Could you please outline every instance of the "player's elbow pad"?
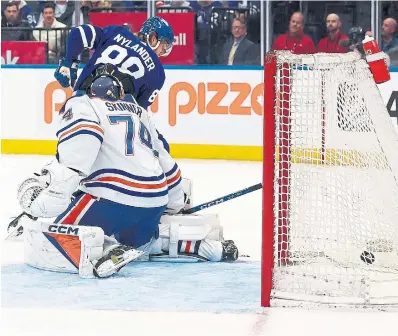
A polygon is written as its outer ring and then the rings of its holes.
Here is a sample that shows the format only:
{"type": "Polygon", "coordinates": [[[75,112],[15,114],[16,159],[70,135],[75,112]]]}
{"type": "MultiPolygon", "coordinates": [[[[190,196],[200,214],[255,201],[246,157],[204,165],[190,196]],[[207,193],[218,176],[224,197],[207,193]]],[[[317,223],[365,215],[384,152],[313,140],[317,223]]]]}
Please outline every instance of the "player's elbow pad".
{"type": "Polygon", "coordinates": [[[73,27],[68,36],[67,41],[66,55],[65,58],[70,61],[75,61],[76,59],[81,53],[85,49],[91,49],[94,47],[94,43],[96,38],[96,33],[95,28],[91,25],[82,25],[77,27],[73,27]]]}

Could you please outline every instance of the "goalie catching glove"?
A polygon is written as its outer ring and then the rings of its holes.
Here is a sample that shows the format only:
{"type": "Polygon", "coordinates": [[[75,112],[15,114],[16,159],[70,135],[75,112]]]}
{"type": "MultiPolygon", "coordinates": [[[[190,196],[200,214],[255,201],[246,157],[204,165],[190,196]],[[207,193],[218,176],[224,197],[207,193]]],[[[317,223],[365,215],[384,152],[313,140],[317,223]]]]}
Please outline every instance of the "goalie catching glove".
{"type": "Polygon", "coordinates": [[[57,216],[67,209],[70,203],[71,196],[76,190],[82,177],[79,173],[60,164],[56,161],[54,161],[43,167],[40,175],[38,174],[25,180],[18,188],[18,200],[22,209],[27,213],[35,217],[47,217],[49,218],[57,216]]]}

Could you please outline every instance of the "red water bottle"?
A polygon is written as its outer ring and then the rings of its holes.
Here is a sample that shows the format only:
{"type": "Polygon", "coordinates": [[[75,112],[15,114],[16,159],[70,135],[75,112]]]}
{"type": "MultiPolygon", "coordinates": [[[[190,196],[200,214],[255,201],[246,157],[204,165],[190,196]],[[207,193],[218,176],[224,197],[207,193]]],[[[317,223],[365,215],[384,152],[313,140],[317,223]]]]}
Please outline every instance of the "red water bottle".
{"type": "Polygon", "coordinates": [[[380,84],[390,80],[390,74],[387,63],[385,57],[385,53],[381,51],[377,43],[374,38],[369,36],[365,36],[365,39],[361,42],[363,43],[363,47],[369,67],[373,75],[374,79],[377,84],[380,84]]]}

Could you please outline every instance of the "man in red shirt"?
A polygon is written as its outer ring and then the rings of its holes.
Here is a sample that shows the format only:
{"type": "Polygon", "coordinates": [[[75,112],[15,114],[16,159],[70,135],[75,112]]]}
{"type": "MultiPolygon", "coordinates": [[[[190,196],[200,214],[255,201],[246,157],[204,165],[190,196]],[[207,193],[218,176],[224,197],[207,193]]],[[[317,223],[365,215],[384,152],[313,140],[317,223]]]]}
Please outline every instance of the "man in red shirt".
{"type": "Polygon", "coordinates": [[[311,38],[304,34],[303,30],[304,28],[304,15],[300,12],[295,12],[291,17],[288,32],[280,36],[275,40],[273,45],[272,50],[289,50],[295,54],[311,54],[316,52],[315,46],[311,38]]]}
{"type": "Polygon", "coordinates": [[[328,32],[328,36],[327,36],[319,41],[317,49],[317,52],[330,53],[345,53],[349,51],[349,47],[340,47],[340,40],[348,40],[349,38],[340,31],[341,25],[342,25],[339,16],[333,13],[327,16],[326,20],[326,24],[328,32]]]}

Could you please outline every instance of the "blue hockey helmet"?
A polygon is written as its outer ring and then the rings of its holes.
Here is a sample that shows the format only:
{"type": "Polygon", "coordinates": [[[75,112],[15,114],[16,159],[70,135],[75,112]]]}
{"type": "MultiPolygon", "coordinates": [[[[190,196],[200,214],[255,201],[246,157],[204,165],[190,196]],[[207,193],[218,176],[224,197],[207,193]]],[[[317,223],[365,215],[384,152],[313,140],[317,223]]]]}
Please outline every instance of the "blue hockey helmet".
{"type": "Polygon", "coordinates": [[[166,52],[161,56],[165,56],[169,55],[172,49],[174,40],[174,34],[172,29],[168,22],[162,18],[155,16],[151,17],[145,21],[141,28],[140,33],[146,36],[148,41],[150,33],[155,33],[158,40],[158,42],[155,46],[151,46],[152,49],[157,49],[161,41],[167,42],[166,52]]]}
{"type": "Polygon", "coordinates": [[[90,87],[89,92],[92,95],[107,100],[117,100],[123,98],[124,94],[123,86],[117,78],[113,76],[108,74],[103,74],[105,75],[101,75],[94,79],[90,87]]]}

